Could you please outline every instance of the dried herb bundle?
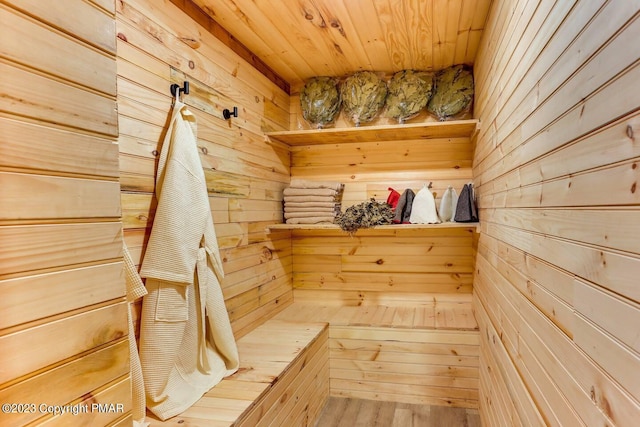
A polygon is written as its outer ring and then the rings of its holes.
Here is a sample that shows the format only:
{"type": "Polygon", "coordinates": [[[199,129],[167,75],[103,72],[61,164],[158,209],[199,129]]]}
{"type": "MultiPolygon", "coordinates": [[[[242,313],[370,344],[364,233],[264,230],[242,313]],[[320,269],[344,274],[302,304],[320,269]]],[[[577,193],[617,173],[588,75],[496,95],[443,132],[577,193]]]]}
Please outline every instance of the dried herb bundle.
{"type": "Polygon", "coordinates": [[[456,65],[440,71],[436,74],[434,84],[433,94],[427,107],[428,111],[435,115],[442,121],[461,112],[465,109],[470,106],[474,95],[474,82],[472,72],[468,69],[461,65],[456,65]]]}
{"type": "Polygon", "coordinates": [[[432,93],[433,78],[432,74],[426,72],[409,70],[404,70],[394,74],[388,83],[388,95],[386,100],[387,112],[387,116],[397,119],[401,123],[417,115],[428,103],[432,93]]]}
{"type": "Polygon", "coordinates": [[[340,97],[336,80],[331,77],[321,77],[313,77],[307,81],[300,94],[300,101],[303,118],[312,124],[320,128],[333,123],[339,112],[340,108],[340,97]]]}
{"type": "Polygon", "coordinates": [[[384,105],[387,94],[387,86],[384,80],[375,73],[370,71],[361,71],[350,76],[344,81],[340,87],[340,95],[345,115],[358,126],[362,123],[372,121],[378,114],[384,105]]]}
{"type": "Polygon", "coordinates": [[[390,205],[384,202],[377,202],[373,198],[368,201],[347,208],[343,214],[339,214],[336,218],[335,223],[339,225],[341,229],[350,233],[354,233],[361,228],[369,228],[378,225],[391,224],[394,217],[394,214],[390,205]]]}

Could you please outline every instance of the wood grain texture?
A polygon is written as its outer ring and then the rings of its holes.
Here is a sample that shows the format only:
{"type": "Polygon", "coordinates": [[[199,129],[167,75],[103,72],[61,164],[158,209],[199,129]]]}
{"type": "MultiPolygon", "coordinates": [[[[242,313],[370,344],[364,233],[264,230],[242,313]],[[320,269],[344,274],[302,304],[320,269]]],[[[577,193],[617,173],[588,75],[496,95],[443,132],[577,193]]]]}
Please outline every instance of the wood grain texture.
{"type": "Polygon", "coordinates": [[[478,408],[478,375],[479,339],[476,322],[471,311],[470,301],[453,303],[436,301],[418,303],[415,299],[396,306],[379,301],[377,305],[348,306],[344,305],[324,304],[321,298],[297,301],[278,314],[276,318],[294,322],[325,321],[329,323],[330,369],[330,396],[370,399],[380,401],[429,404],[469,408],[478,408]]]}
{"type": "Polygon", "coordinates": [[[1,365],[0,386],[3,401],[33,402],[38,404],[83,407],[94,402],[120,404],[118,411],[71,414],[52,414],[41,408],[32,413],[4,414],[0,424],[21,425],[107,424],[129,418],[131,407],[127,313],[122,258],[122,236],[117,138],[115,11],[108,1],[74,1],[45,5],[41,2],[28,1],[6,1],[0,6],[3,34],[1,41],[3,80],[1,85],[0,198],[0,309],[3,313],[0,328],[1,365]]]}
{"type": "Polygon", "coordinates": [[[253,426],[288,425],[313,426],[329,394],[328,371],[329,350],[328,345],[328,326],[322,323],[295,323],[278,320],[269,320],[238,340],[238,348],[242,358],[238,372],[224,379],[182,414],[162,422],[149,413],[148,420],[151,426],[201,425],[214,426],[253,426]]]}
{"type": "Polygon", "coordinates": [[[634,218],[639,214],[635,188],[638,157],[636,135],[638,101],[628,93],[636,90],[639,53],[626,47],[640,32],[638,2],[621,4],[606,2],[552,2],[535,7],[529,2],[515,1],[492,5],[476,67],[476,116],[484,125],[477,134],[473,170],[479,196],[482,222],[474,278],[474,310],[480,329],[480,413],[484,425],[632,425],[640,412],[636,373],[640,359],[635,339],[628,334],[640,308],[633,278],[624,274],[637,276],[640,250],[634,218]]]}
{"type": "Polygon", "coordinates": [[[302,86],[303,81],[313,76],[326,75],[341,76],[364,69],[390,73],[404,69],[436,70],[450,65],[464,63],[471,65],[476,59],[480,35],[484,27],[490,1],[467,2],[463,1],[446,2],[437,0],[423,1],[364,1],[342,4],[326,1],[304,1],[294,0],[265,5],[243,0],[231,3],[214,0],[194,0],[195,4],[290,84],[292,93],[302,86]]]}
{"type": "Polygon", "coordinates": [[[473,232],[469,233],[468,227],[446,228],[442,227],[395,230],[391,226],[357,233],[354,237],[346,235],[339,230],[292,230],[293,278],[296,298],[303,300],[320,299],[325,303],[332,301],[338,305],[371,304],[381,300],[416,301],[436,298],[441,293],[458,293],[470,290],[465,284],[473,270],[475,252],[472,246],[473,232]],[[411,293],[403,298],[405,292],[411,293]]]}
{"type": "Polygon", "coordinates": [[[333,128],[312,130],[271,132],[267,133],[270,138],[292,146],[323,144],[336,144],[360,142],[385,141],[396,141],[418,139],[469,137],[475,131],[478,124],[477,120],[458,120],[460,121],[412,123],[406,124],[400,127],[388,125],[367,126],[361,129],[353,128],[333,128]]]}
{"type": "MultiPolygon", "coordinates": [[[[113,55],[116,49],[113,28],[114,3],[109,0],[97,0],[91,3],[78,0],[74,0],[69,3],[64,4],[46,5],[37,0],[29,0],[23,1],[9,0],[4,3],[27,13],[43,23],[48,25],[54,29],[59,29],[71,35],[75,38],[89,43],[113,55]],[[81,15],[84,19],[76,19],[69,14],[69,10],[74,10],[76,14],[81,15]]],[[[104,84],[113,84],[111,75],[104,84]]]]}
{"type": "MultiPolygon", "coordinates": [[[[77,401],[79,396],[89,395],[113,379],[128,375],[129,369],[129,360],[128,341],[118,341],[118,342],[39,374],[25,381],[1,390],[0,395],[3,400],[18,399],[24,402],[47,402],[47,405],[66,405],[73,401],[77,401]]],[[[16,414],[12,418],[12,422],[17,425],[22,425],[34,420],[43,414],[33,413],[16,414]]],[[[129,393],[125,391],[120,395],[112,397],[114,402],[123,403],[128,402],[129,393]]],[[[75,421],[88,418],[81,414],[75,421]]]]}
{"type": "Polygon", "coordinates": [[[249,332],[292,300],[290,250],[276,239],[272,241],[264,232],[254,234],[253,228],[264,230],[265,224],[280,222],[282,191],[290,179],[289,151],[285,145],[265,142],[264,132],[289,129],[289,95],[218,40],[208,30],[209,21],[184,12],[172,2],[166,2],[160,7],[148,0],[117,2],[118,70],[119,137],[122,212],[126,238],[138,264],[141,258],[155,213],[154,185],[157,156],[171,108],[172,98],[168,87],[173,83],[190,82],[190,94],[181,98],[196,117],[198,125],[198,146],[210,196],[210,203],[226,275],[222,287],[234,331],[238,337],[249,332]],[[227,121],[222,118],[222,109],[238,106],[240,116],[227,121]]]}

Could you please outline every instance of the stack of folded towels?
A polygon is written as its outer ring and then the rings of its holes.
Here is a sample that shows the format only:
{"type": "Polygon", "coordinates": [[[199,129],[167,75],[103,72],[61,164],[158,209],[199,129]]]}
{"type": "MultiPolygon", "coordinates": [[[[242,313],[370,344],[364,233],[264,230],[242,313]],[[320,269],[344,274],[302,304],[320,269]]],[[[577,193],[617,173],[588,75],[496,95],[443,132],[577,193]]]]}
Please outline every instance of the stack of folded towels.
{"type": "Polygon", "coordinates": [[[337,214],[341,212],[341,202],[344,185],[338,182],[312,181],[300,179],[292,179],[289,187],[284,190],[284,216],[286,224],[306,224],[333,223],[337,214]]]}

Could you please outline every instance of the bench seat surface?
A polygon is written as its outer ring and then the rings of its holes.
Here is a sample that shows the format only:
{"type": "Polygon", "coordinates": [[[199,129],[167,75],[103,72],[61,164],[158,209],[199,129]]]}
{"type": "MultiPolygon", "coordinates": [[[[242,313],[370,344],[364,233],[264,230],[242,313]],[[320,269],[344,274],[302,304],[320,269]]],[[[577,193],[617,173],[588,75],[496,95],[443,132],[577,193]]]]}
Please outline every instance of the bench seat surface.
{"type": "Polygon", "coordinates": [[[208,392],[191,407],[181,414],[163,422],[148,413],[147,419],[150,423],[150,427],[159,426],[193,427],[200,426],[210,427],[251,425],[258,420],[267,425],[287,410],[286,415],[304,417],[299,412],[310,408],[293,409],[294,401],[300,399],[308,389],[308,394],[326,394],[322,396],[305,396],[321,401],[316,409],[311,404],[313,411],[318,412],[328,392],[328,324],[320,322],[294,322],[271,319],[241,338],[237,342],[240,358],[240,368],[236,373],[224,379],[208,392]],[[282,397],[296,396],[290,402],[282,397]],[[297,375],[304,370],[305,375],[297,375]],[[310,384],[314,378],[316,383],[310,384]]]}

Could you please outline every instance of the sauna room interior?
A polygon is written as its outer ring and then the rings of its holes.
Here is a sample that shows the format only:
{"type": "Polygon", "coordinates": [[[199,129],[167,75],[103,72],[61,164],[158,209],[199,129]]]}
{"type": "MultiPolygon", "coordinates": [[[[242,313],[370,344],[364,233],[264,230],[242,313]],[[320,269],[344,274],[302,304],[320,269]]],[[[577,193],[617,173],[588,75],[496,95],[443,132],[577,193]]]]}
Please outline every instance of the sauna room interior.
{"type": "MultiPolygon", "coordinates": [[[[102,0],[0,0],[0,88],[0,426],[323,426],[319,421],[346,401],[375,406],[373,416],[337,415],[348,425],[419,426],[421,417],[402,414],[410,405],[461,410],[483,426],[636,426],[640,425],[640,33],[639,0],[102,0]],[[382,111],[357,126],[344,109],[322,126],[305,118],[302,103],[308,81],[325,75],[341,85],[358,72],[369,71],[387,84],[395,73],[408,70],[435,75],[456,65],[473,74],[472,102],[455,116],[435,117],[427,107],[403,121],[382,111]],[[477,209],[477,221],[377,225],[348,232],[338,225],[294,223],[285,218],[285,193],[295,183],[339,183],[338,216],[366,201],[386,207],[393,190],[427,194],[438,208],[450,186],[459,196],[467,184],[477,209]],[[153,275],[149,254],[181,249],[174,241],[197,236],[188,283],[153,275]],[[196,396],[174,404],[174,388],[151,383],[166,370],[171,381],[197,389],[189,375],[214,372],[214,364],[223,373],[196,396]],[[147,322],[151,331],[184,330],[184,340],[145,338],[147,322]],[[192,181],[200,184],[197,203],[189,191],[163,191],[192,181]],[[181,357],[170,363],[152,357],[170,347],[181,357]],[[184,181],[166,172],[183,166],[184,181]],[[382,413],[390,402],[397,407],[393,418],[382,413]],[[205,218],[204,232],[187,224],[205,218]],[[182,157],[199,165],[187,171],[182,157]]],[[[184,260],[167,253],[158,270],[169,271],[184,260]]]]}

